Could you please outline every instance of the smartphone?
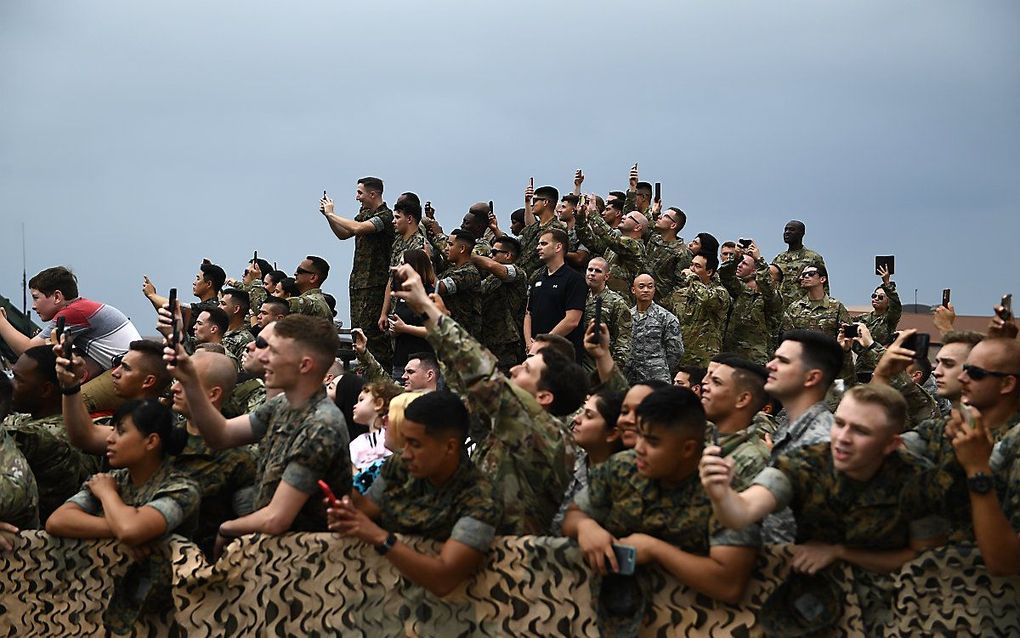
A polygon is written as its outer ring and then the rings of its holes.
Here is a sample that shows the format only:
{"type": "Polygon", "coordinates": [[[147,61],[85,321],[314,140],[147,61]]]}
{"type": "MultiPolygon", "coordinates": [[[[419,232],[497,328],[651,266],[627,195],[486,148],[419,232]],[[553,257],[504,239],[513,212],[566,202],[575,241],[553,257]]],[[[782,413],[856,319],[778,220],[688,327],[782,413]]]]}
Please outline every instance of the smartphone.
{"type": "Polygon", "coordinates": [[[951,293],[951,289],[947,288],[948,289],[943,289],[942,294],[942,306],[947,308],[950,303],[951,293]]]}
{"type": "MultiPolygon", "coordinates": [[[[61,337],[64,335],[66,326],[66,316],[58,316],[56,322],[55,334],[57,343],[61,344],[61,337]]],[[[62,357],[70,361],[72,354],[72,343],[69,335],[62,346],[62,357]]]]}
{"type": "Polygon", "coordinates": [[[324,495],[330,502],[330,506],[335,508],[339,507],[340,503],[333,492],[328,484],[323,480],[318,480],[317,484],[324,495]]]}
{"type": "Polygon", "coordinates": [[[661,202],[661,182],[654,182],[654,202],[661,202]]]}
{"type": "Polygon", "coordinates": [[[916,333],[909,337],[903,342],[902,347],[915,352],[915,358],[920,359],[927,359],[930,343],[930,335],[927,333],[916,333]]]}
{"type": "Polygon", "coordinates": [[[595,301],[595,313],[593,335],[594,343],[599,343],[601,336],[602,314],[602,298],[598,297],[595,301]]]}
{"type": "MultiPolygon", "coordinates": [[[[719,447],[720,446],[719,439],[720,441],[719,435],[719,431],[717,426],[713,426],[711,429],[711,437],[712,445],[719,447]]],[[[720,453],[721,456],[721,450],[720,453]]]]}
{"type": "Polygon", "coordinates": [[[859,325],[856,323],[852,323],[850,324],[844,324],[843,327],[844,336],[847,338],[855,338],[859,336],[859,325]]]}
{"type": "Polygon", "coordinates": [[[170,346],[175,352],[179,341],[179,335],[177,329],[176,317],[177,295],[177,288],[171,288],[169,292],[168,305],[170,311],[172,324],[172,329],[170,337],[170,346]]]}
{"type": "Polygon", "coordinates": [[[258,259],[258,255],[257,250],[254,250],[253,253],[253,260],[251,261],[256,262],[258,259]]]}
{"type": "Polygon", "coordinates": [[[612,546],[619,570],[617,573],[621,575],[633,575],[636,567],[636,548],[632,546],[613,544],[612,546]]]}
{"type": "Polygon", "coordinates": [[[746,249],[750,247],[754,240],[745,238],[740,238],[739,237],[738,242],[742,247],[746,249]]]}
{"type": "Polygon", "coordinates": [[[324,188],[323,195],[323,199],[326,199],[327,197],[327,192],[324,188]]]}
{"type": "Polygon", "coordinates": [[[488,211],[491,216],[494,212],[494,203],[491,199],[488,203],[488,211]]]}
{"type": "Polygon", "coordinates": [[[1010,293],[1002,296],[1000,305],[1002,309],[1001,312],[997,312],[998,316],[1004,321],[1009,321],[1012,317],[1012,293],[1010,293]]]}
{"type": "Polygon", "coordinates": [[[883,266],[888,269],[889,276],[895,274],[895,257],[892,255],[881,255],[875,257],[875,274],[880,276],[879,268],[883,266]]]}

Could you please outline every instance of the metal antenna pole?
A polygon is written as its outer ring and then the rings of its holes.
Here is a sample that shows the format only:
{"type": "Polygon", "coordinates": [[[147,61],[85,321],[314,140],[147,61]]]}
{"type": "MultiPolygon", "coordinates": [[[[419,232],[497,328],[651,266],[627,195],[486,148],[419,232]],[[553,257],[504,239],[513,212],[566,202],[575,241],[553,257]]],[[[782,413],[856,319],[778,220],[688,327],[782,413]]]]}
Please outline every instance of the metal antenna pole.
{"type": "Polygon", "coordinates": [[[23,300],[22,312],[27,318],[27,269],[26,252],[25,229],[25,223],[22,221],[22,236],[23,270],[22,286],[23,300]]]}

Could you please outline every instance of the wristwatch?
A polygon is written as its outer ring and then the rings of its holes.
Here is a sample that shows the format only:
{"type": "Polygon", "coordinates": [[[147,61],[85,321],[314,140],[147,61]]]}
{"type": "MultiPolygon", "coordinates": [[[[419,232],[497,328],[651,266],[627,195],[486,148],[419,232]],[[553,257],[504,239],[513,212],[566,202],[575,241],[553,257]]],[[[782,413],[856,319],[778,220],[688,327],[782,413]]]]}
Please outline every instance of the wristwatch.
{"type": "Polygon", "coordinates": [[[967,478],[967,485],[969,490],[977,494],[986,494],[990,492],[994,485],[991,477],[983,472],[978,472],[967,478]]]}
{"type": "Polygon", "coordinates": [[[390,532],[384,542],[374,546],[375,551],[383,557],[388,551],[394,547],[398,540],[395,534],[390,532]]]}

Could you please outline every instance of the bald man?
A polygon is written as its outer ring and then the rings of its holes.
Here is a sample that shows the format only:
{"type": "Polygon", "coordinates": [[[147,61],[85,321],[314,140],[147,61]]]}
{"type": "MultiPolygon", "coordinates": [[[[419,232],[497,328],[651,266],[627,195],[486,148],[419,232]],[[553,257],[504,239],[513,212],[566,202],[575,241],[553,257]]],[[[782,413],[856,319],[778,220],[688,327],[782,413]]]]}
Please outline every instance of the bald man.
{"type": "Polygon", "coordinates": [[[613,230],[595,209],[595,196],[591,195],[584,206],[576,211],[577,222],[576,226],[578,237],[590,250],[592,255],[604,257],[610,269],[610,277],[607,284],[610,289],[624,296],[631,303],[635,302],[631,290],[631,284],[636,276],[646,269],[646,251],[643,238],[648,228],[648,218],[642,213],[635,210],[624,215],[617,229],[613,230]]]}

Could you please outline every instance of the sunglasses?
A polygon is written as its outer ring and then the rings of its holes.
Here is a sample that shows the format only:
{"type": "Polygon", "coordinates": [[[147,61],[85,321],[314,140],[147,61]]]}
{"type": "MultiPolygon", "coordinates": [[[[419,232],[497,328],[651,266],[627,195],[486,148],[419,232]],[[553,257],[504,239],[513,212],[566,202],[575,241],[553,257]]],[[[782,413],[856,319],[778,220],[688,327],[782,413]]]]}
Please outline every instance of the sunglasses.
{"type": "Polygon", "coordinates": [[[877,300],[882,300],[886,299],[886,295],[876,294],[872,294],[871,298],[877,300]]]}
{"type": "Polygon", "coordinates": [[[989,376],[1001,378],[1011,377],[1020,377],[1020,373],[1011,373],[987,370],[977,366],[968,364],[964,364],[962,367],[963,371],[972,379],[979,382],[989,376]]]}
{"type": "Polygon", "coordinates": [[[812,271],[805,271],[800,274],[800,278],[807,278],[815,276],[819,274],[820,273],[816,270],[812,271]]]}
{"type": "Polygon", "coordinates": [[[121,366],[125,355],[121,354],[113,357],[111,361],[111,370],[121,366]]]}
{"type": "Polygon", "coordinates": [[[510,254],[510,251],[498,249],[494,248],[490,250],[490,256],[494,257],[500,254],[510,254]]]}
{"type": "Polygon", "coordinates": [[[267,348],[269,344],[263,337],[260,336],[255,339],[255,345],[256,349],[263,349],[267,348]]]}
{"type": "Polygon", "coordinates": [[[298,275],[305,274],[310,275],[314,274],[318,274],[313,271],[307,270],[300,267],[295,268],[295,279],[298,275]]]}

